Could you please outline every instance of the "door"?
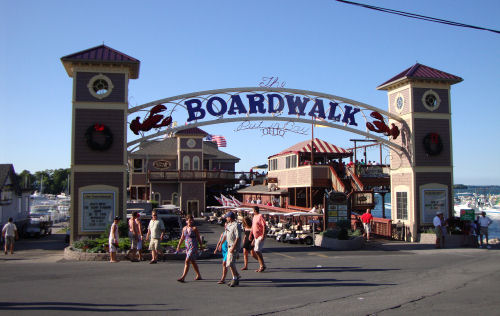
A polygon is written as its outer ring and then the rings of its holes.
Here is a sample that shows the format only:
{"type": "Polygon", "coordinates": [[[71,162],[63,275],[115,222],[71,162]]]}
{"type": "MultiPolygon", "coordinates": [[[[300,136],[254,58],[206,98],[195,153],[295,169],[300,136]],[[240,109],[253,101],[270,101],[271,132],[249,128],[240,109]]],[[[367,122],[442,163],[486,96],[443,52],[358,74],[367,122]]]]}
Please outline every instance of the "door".
{"type": "Polygon", "coordinates": [[[200,216],[199,211],[199,201],[197,200],[190,200],[192,201],[187,201],[187,214],[191,214],[194,217],[198,217],[200,216]]]}

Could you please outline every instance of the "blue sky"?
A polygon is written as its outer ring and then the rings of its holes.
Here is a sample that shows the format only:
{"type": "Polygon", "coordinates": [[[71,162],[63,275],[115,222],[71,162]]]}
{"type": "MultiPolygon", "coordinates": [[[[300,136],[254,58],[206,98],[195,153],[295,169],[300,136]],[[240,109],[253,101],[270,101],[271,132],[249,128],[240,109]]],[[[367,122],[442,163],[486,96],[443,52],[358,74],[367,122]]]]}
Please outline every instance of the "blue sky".
{"type": "MultiPolygon", "coordinates": [[[[417,62],[462,77],[464,81],[451,87],[454,165],[454,183],[479,184],[500,184],[499,147],[496,136],[500,109],[500,100],[495,94],[500,87],[500,34],[461,28],[410,19],[325,0],[311,1],[286,0],[278,1],[85,1],[20,1],[0,1],[0,163],[13,163],[17,172],[70,167],[71,98],[72,81],[65,72],[60,57],[104,43],[141,61],[140,77],[129,84],[129,101],[132,106],[180,94],[212,89],[257,86],[264,76],[277,76],[287,87],[328,93],[360,101],[387,110],[387,92],[375,90],[378,85],[417,62]]],[[[377,1],[363,0],[364,3],[500,30],[500,2],[495,0],[467,1],[463,0],[377,1]]],[[[252,166],[267,162],[267,157],[309,137],[293,135],[282,137],[261,136],[259,131],[234,132],[237,123],[204,127],[207,132],[226,136],[229,146],[223,150],[241,158],[236,170],[247,171],[252,166]]],[[[315,129],[315,136],[340,146],[351,147],[349,139],[360,137],[335,129],[315,129]]],[[[370,150],[368,159],[378,159],[378,151],[370,150]]]]}

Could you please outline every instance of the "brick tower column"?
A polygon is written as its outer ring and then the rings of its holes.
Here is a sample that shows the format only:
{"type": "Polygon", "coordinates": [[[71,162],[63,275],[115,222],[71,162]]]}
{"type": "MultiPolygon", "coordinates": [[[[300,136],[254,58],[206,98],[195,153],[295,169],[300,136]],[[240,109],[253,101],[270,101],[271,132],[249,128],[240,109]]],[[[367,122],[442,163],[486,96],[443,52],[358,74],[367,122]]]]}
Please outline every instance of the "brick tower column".
{"type": "Polygon", "coordinates": [[[83,236],[101,234],[111,222],[116,215],[126,219],[127,133],[128,86],[129,79],[138,79],[140,61],[106,46],[95,47],[60,58],[68,75],[73,78],[71,155],[71,243],[83,236]]]}
{"type": "Polygon", "coordinates": [[[430,225],[437,211],[442,211],[446,218],[453,216],[453,165],[450,90],[452,85],[462,81],[462,78],[417,63],[379,86],[377,89],[387,91],[388,97],[389,112],[400,116],[404,120],[403,124],[396,122],[401,131],[401,136],[395,141],[407,150],[402,153],[391,152],[391,199],[392,209],[391,217],[394,223],[402,221],[408,229],[406,239],[417,242],[420,227],[430,225]]]}

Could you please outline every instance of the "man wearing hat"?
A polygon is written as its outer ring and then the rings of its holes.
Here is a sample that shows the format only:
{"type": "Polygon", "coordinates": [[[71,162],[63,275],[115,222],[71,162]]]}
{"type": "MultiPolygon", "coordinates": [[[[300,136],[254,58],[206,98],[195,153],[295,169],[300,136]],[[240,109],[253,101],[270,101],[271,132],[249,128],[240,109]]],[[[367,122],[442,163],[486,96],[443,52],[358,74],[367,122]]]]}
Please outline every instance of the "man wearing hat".
{"type": "Polygon", "coordinates": [[[227,222],[226,229],[226,240],[228,245],[228,249],[226,262],[226,266],[230,268],[233,278],[229,285],[231,287],[239,285],[240,276],[236,268],[235,264],[237,255],[239,251],[239,246],[241,238],[241,234],[235,219],[236,219],[236,214],[230,210],[225,216],[227,222]]]}
{"type": "Polygon", "coordinates": [[[440,248],[444,247],[444,238],[442,229],[443,213],[439,210],[433,220],[433,223],[436,236],[436,248],[440,248]]]}

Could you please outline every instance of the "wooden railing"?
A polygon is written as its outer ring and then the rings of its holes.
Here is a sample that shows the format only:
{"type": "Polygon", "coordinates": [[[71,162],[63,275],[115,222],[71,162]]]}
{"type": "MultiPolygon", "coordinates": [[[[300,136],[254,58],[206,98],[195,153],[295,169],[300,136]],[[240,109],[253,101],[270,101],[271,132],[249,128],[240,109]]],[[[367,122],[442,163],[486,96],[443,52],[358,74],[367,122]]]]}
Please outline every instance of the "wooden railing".
{"type": "Polygon", "coordinates": [[[333,167],[331,166],[329,166],[332,184],[332,186],[335,191],[344,193],[345,191],[345,187],[343,181],[338,177],[337,173],[333,167]]]}
{"type": "Polygon", "coordinates": [[[358,177],[355,172],[353,172],[352,168],[346,168],[347,172],[347,173],[351,178],[352,182],[358,191],[363,191],[364,189],[364,187],[361,181],[358,177]]]}
{"type": "MultiPolygon", "coordinates": [[[[390,219],[378,218],[373,218],[372,223],[372,229],[371,234],[390,239],[392,238],[392,220],[390,219]]],[[[361,222],[360,215],[351,214],[351,227],[354,229],[358,228],[357,227],[357,223],[361,222]]]]}
{"type": "Polygon", "coordinates": [[[236,181],[243,172],[225,171],[218,171],[196,170],[176,170],[174,171],[150,171],[147,175],[149,180],[217,180],[221,179],[230,180],[234,180],[236,181]]]}

